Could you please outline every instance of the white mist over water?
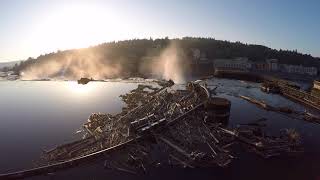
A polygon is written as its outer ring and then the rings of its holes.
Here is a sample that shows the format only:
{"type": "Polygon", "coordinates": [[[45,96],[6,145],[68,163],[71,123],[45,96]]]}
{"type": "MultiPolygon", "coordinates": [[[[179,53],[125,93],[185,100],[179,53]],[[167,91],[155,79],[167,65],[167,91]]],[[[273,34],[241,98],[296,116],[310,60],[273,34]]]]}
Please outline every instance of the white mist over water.
{"type": "MultiPolygon", "coordinates": [[[[64,79],[75,80],[84,77],[96,79],[117,78],[124,74],[128,73],[122,66],[126,64],[121,64],[120,61],[112,60],[110,61],[102,57],[101,52],[99,53],[93,51],[89,49],[82,49],[62,54],[58,54],[48,57],[44,60],[40,60],[26,69],[20,74],[22,79],[26,80],[43,79],[64,79]]],[[[175,42],[169,44],[169,46],[163,49],[159,56],[153,57],[151,61],[147,62],[142,62],[138,65],[140,69],[140,73],[145,74],[150,73],[157,78],[169,80],[170,79],[177,83],[185,83],[185,75],[189,66],[188,65],[185,60],[186,57],[183,51],[175,42]]],[[[129,59],[124,62],[129,62],[129,59]]]]}
{"type": "Polygon", "coordinates": [[[154,60],[150,67],[152,73],[156,75],[156,76],[167,80],[171,79],[172,80],[176,83],[185,83],[185,77],[186,71],[188,68],[188,66],[186,62],[182,62],[185,57],[185,56],[181,48],[175,43],[171,43],[168,47],[164,49],[160,56],[155,59],[154,60]]]}
{"type": "Polygon", "coordinates": [[[82,77],[88,77],[96,79],[103,79],[107,77],[115,77],[119,75],[121,71],[121,65],[114,63],[108,63],[101,58],[98,53],[93,53],[88,50],[80,50],[82,51],[77,51],[59,58],[57,57],[41,62],[36,63],[36,64],[31,66],[24,70],[21,74],[21,78],[27,80],[48,78],[61,79],[78,79],[82,77]]]}

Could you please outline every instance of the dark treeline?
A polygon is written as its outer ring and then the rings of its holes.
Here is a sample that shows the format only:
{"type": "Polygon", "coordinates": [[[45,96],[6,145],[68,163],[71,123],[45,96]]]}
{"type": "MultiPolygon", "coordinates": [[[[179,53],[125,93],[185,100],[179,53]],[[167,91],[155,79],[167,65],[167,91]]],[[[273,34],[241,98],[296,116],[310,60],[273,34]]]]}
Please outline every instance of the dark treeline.
{"type": "Polygon", "coordinates": [[[233,42],[218,40],[211,38],[201,38],[185,37],[181,39],[170,39],[166,38],[162,39],[137,39],[105,43],[87,48],[71,50],[59,51],[43,55],[36,58],[29,58],[13,68],[14,71],[19,72],[33,65],[44,63],[53,59],[60,61],[64,61],[70,54],[77,54],[76,58],[83,60],[86,60],[87,56],[85,54],[89,53],[94,55],[94,57],[107,64],[118,63],[127,71],[138,72],[139,63],[148,57],[154,57],[160,55],[163,50],[173,42],[179,45],[185,54],[185,60],[189,62],[192,58],[192,49],[198,49],[209,59],[243,57],[247,57],[252,61],[263,61],[266,59],[278,59],[279,63],[319,67],[320,58],[315,58],[308,54],[303,54],[296,51],[272,49],[268,47],[260,45],[246,44],[239,42],[233,42]]]}

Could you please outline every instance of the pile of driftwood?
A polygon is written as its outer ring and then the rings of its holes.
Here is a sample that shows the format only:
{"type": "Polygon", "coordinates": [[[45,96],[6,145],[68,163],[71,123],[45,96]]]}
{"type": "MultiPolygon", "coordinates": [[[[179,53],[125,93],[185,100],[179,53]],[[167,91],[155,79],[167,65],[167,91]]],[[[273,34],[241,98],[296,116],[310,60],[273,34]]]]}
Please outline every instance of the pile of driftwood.
{"type": "Polygon", "coordinates": [[[117,115],[94,113],[89,117],[88,122],[83,125],[86,135],[84,139],[71,143],[59,146],[52,150],[45,152],[42,158],[42,163],[53,164],[87,156],[102,151],[104,152],[105,162],[106,169],[113,169],[133,173],[145,171],[150,167],[165,165],[188,167],[220,166],[225,168],[235,157],[234,146],[240,144],[246,149],[259,155],[265,158],[280,155],[284,153],[292,153],[301,152],[300,137],[296,132],[292,130],[282,131],[278,137],[269,136],[262,130],[262,126],[255,124],[247,124],[231,129],[227,127],[212,115],[212,112],[216,112],[214,108],[215,103],[208,90],[205,83],[198,81],[187,83],[186,90],[172,90],[172,82],[163,83],[162,86],[156,87],[145,85],[139,85],[138,88],[120,97],[127,105],[122,112],[117,115]],[[114,147],[119,147],[120,144],[122,148],[112,151],[114,147]]]}
{"type": "MultiPolygon", "coordinates": [[[[24,178],[65,169],[69,167],[73,167],[81,163],[90,162],[94,159],[99,158],[104,160],[104,165],[106,169],[122,171],[128,173],[137,173],[144,172],[151,168],[161,166],[177,166],[193,168],[213,166],[224,167],[231,163],[233,159],[240,155],[238,152],[239,146],[264,158],[285,154],[302,152],[300,136],[295,130],[282,130],[277,137],[268,135],[263,129],[264,125],[261,120],[246,124],[241,124],[235,128],[227,127],[225,120],[229,115],[231,104],[227,99],[212,97],[212,91],[208,90],[206,84],[202,81],[189,82],[184,90],[179,90],[171,87],[175,84],[171,81],[159,81],[157,86],[142,85],[121,97],[127,105],[120,114],[113,114],[94,113],[89,116],[88,120],[83,126],[84,138],[77,141],[59,146],[51,150],[44,152],[36,168],[5,174],[0,174],[0,178],[24,178]]],[[[254,104],[261,104],[257,100],[254,104]]]]}

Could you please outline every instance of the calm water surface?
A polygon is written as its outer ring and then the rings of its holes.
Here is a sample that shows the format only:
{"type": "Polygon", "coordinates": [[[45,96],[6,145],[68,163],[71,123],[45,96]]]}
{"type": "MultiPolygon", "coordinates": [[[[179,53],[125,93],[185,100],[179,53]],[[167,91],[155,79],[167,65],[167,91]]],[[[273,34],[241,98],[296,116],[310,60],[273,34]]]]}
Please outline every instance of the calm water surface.
{"type": "MultiPolygon", "coordinates": [[[[119,112],[124,104],[120,101],[119,96],[137,87],[137,83],[105,82],[91,82],[87,85],[81,87],[74,82],[36,82],[24,81],[8,82],[2,81],[0,85],[0,140],[1,144],[0,155],[0,169],[2,173],[11,170],[15,170],[32,165],[32,160],[36,160],[41,153],[41,148],[48,148],[58,144],[80,138],[73,133],[83,124],[92,112],[104,112],[115,113],[119,112]]],[[[305,151],[302,155],[295,157],[279,157],[266,160],[239,149],[234,156],[239,157],[232,162],[229,168],[185,170],[177,169],[158,169],[140,178],[175,178],[194,179],[198,178],[211,179],[215,177],[221,179],[320,179],[320,173],[320,125],[313,124],[298,120],[283,114],[263,110],[248,102],[237,97],[239,95],[244,95],[265,101],[274,106],[288,106],[299,111],[305,111],[304,107],[278,95],[266,94],[260,91],[259,84],[234,80],[216,79],[207,83],[212,87],[218,86],[217,95],[227,98],[232,102],[229,126],[234,128],[237,124],[251,122],[260,118],[268,118],[266,130],[271,134],[277,135],[280,129],[289,128],[294,128],[301,134],[305,151]]],[[[69,179],[70,177],[80,179],[98,179],[102,177],[121,177],[128,178],[127,176],[118,172],[106,172],[103,168],[103,162],[98,161],[81,168],[85,171],[79,171],[79,168],[67,170],[56,175],[56,179],[69,179]]]]}
{"type": "Polygon", "coordinates": [[[75,133],[87,119],[92,112],[106,112],[115,113],[119,112],[124,104],[120,100],[119,95],[136,88],[136,84],[130,83],[110,82],[91,82],[85,86],[79,85],[75,82],[53,82],[49,81],[45,82],[27,81],[0,81],[0,154],[0,171],[15,170],[32,165],[31,161],[37,159],[41,153],[42,148],[47,149],[51,148],[61,143],[68,142],[79,137],[75,133]]]}

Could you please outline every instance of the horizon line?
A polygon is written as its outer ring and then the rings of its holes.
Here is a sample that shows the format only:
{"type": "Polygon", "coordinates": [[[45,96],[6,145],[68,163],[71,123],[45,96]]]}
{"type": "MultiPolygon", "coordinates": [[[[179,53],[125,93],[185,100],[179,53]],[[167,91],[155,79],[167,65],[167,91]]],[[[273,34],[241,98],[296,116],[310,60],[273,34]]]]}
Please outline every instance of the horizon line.
{"type": "Polygon", "coordinates": [[[29,58],[36,59],[40,56],[43,55],[45,55],[53,53],[57,53],[60,51],[70,51],[75,50],[86,49],[90,48],[104,44],[113,43],[113,42],[117,43],[122,41],[139,40],[151,40],[164,39],[168,38],[170,40],[181,40],[184,38],[190,38],[209,39],[213,39],[219,41],[225,41],[233,43],[237,43],[238,42],[242,44],[249,45],[257,45],[266,47],[271,49],[274,50],[281,51],[279,50],[290,51],[297,51],[297,53],[299,53],[303,55],[309,55],[313,57],[313,58],[320,59],[320,55],[313,55],[309,53],[305,53],[297,50],[298,49],[286,49],[278,48],[280,49],[270,47],[270,46],[262,44],[257,43],[253,43],[249,42],[248,43],[237,40],[227,40],[217,39],[213,37],[207,36],[209,37],[196,36],[192,36],[172,37],[167,36],[163,37],[151,37],[151,36],[148,38],[144,37],[144,38],[121,39],[115,40],[106,41],[101,43],[97,43],[92,45],[89,45],[85,47],[75,48],[63,49],[59,49],[59,48],[55,50],[54,51],[41,53],[40,55],[34,56],[30,56],[23,59],[5,60],[0,60],[0,63],[8,63],[18,61],[25,61],[29,59],[29,58]]]}

